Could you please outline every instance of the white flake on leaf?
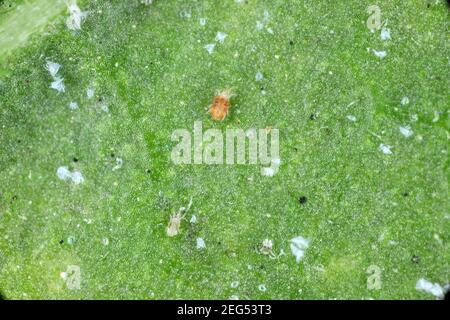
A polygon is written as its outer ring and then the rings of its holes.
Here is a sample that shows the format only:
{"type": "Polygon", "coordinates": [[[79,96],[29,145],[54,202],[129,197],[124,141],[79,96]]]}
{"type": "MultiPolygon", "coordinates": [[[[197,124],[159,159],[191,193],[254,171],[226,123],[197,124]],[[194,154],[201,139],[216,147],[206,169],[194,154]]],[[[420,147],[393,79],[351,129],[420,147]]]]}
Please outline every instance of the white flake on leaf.
{"type": "Polygon", "coordinates": [[[356,121],[356,117],[352,115],[347,115],[347,119],[350,121],[355,122],[356,121]]]}
{"type": "Polygon", "coordinates": [[[391,155],[392,153],[392,151],[390,150],[392,147],[388,145],[382,144],[379,145],[379,150],[385,154],[387,155],[391,155]]]}
{"type": "Polygon", "coordinates": [[[64,78],[58,77],[57,76],[51,84],[50,83],[50,88],[51,88],[59,92],[65,92],[64,78]]]}
{"type": "Polygon", "coordinates": [[[199,237],[199,238],[196,239],[196,245],[197,249],[202,249],[206,248],[206,247],[205,243],[203,239],[199,237]]]}
{"type": "Polygon", "coordinates": [[[58,178],[64,181],[71,181],[75,184],[79,184],[83,182],[84,180],[82,174],[78,171],[71,172],[68,168],[67,166],[62,166],[57,169],[57,174],[58,178]]]}
{"type": "Polygon", "coordinates": [[[264,23],[260,21],[257,21],[256,26],[256,27],[258,30],[262,30],[264,27],[264,23]]]}
{"type": "Polygon", "coordinates": [[[390,30],[391,29],[385,28],[384,27],[381,31],[381,33],[380,37],[382,41],[386,41],[391,39],[390,30]]]}
{"type": "MultiPolygon", "coordinates": [[[[263,18],[262,21],[258,21],[256,22],[256,26],[257,30],[262,30],[267,24],[268,23],[270,14],[269,14],[268,10],[264,10],[263,14],[263,18]]],[[[274,31],[270,32],[268,28],[268,32],[271,33],[274,31]]]]}
{"type": "Polygon", "coordinates": [[[58,72],[61,66],[57,63],[51,61],[47,61],[46,65],[45,66],[46,69],[50,74],[53,78],[57,77],[58,72]]]}
{"type": "Polygon", "coordinates": [[[385,51],[379,51],[372,49],[374,50],[372,50],[375,56],[381,59],[385,58],[387,56],[387,52],[385,51]]]}
{"type": "Polygon", "coordinates": [[[213,53],[215,48],[215,44],[208,44],[203,47],[207,50],[209,54],[212,54],[213,53]]]}
{"type": "Polygon", "coordinates": [[[200,18],[199,21],[201,26],[205,26],[207,21],[207,19],[205,18],[200,18]]]}
{"type": "Polygon", "coordinates": [[[423,291],[429,293],[433,295],[437,298],[442,298],[444,295],[444,290],[440,285],[436,283],[434,284],[427,280],[423,278],[422,278],[417,281],[416,286],[415,285],[416,290],[423,291]]]}
{"type": "Polygon", "coordinates": [[[215,40],[221,43],[224,43],[225,39],[228,35],[226,33],[222,32],[218,32],[216,35],[215,40]]]}
{"type": "Polygon", "coordinates": [[[78,105],[77,102],[70,102],[69,107],[72,111],[73,110],[78,109],[78,105]]]}
{"type": "Polygon", "coordinates": [[[195,224],[197,221],[197,219],[195,215],[192,215],[191,220],[190,218],[190,223],[193,224],[195,224]]]}
{"type": "Polygon", "coordinates": [[[69,245],[73,245],[74,244],[76,240],[74,236],[69,236],[67,239],[67,242],[69,245]]]}
{"type": "Polygon", "coordinates": [[[45,68],[50,74],[53,79],[53,81],[50,85],[50,89],[51,88],[59,92],[65,92],[64,79],[58,75],[58,73],[61,67],[59,64],[51,61],[47,61],[45,68]]]}
{"type": "Polygon", "coordinates": [[[93,98],[94,94],[94,89],[90,88],[88,88],[86,92],[87,98],[89,99],[93,98]]]}
{"type": "Polygon", "coordinates": [[[121,168],[123,164],[123,160],[120,158],[116,158],[116,165],[113,167],[112,171],[115,171],[121,168]]]}
{"type": "Polygon", "coordinates": [[[413,134],[413,132],[409,126],[405,126],[405,127],[400,126],[400,133],[407,138],[412,136],[413,134]]]}
{"type": "Polygon", "coordinates": [[[401,101],[401,105],[405,105],[409,104],[409,99],[406,95],[405,97],[403,97],[401,101]]]}
{"type": "Polygon", "coordinates": [[[103,112],[108,113],[109,113],[109,107],[107,105],[103,105],[100,107],[103,112]]]}
{"type": "Polygon", "coordinates": [[[256,81],[262,81],[264,77],[263,78],[263,74],[259,71],[258,71],[255,76],[256,81]]]}
{"type": "Polygon", "coordinates": [[[309,240],[306,239],[300,236],[299,236],[290,240],[290,246],[292,254],[296,257],[296,262],[299,263],[303,257],[307,248],[309,247],[309,240]]]}
{"type": "Polygon", "coordinates": [[[78,6],[76,0],[74,0],[67,4],[70,15],[67,19],[66,22],[67,27],[71,30],[81,30],[81,24],[83,20],[87,17],[87,13],[86,12],[82,12],[80,8],[78,6]]]}

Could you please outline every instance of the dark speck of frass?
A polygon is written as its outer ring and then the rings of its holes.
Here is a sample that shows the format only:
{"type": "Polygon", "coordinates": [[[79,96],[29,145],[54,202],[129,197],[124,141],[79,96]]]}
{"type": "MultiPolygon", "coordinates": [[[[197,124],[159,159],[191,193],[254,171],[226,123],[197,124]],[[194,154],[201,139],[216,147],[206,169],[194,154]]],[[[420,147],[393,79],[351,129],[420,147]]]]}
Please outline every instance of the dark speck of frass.
{"type": "Polygon", "coordinates": [[[307,203],[307,197],[305,196],[301,196],[299,199],[299,203],[303,205],[307,203]]]}
{"type": "Polygon", "coordinates": [[[412,262],[416,264],[418,264],[420,261],[420,257],[419,257],[415,255],[413,255],[411,259],[412,262]]]}
{"type": "Polygon", "coordinates": [[[149,173],[147,174],[151,173],[151,170],[150,169],[146,169],[146,173],[149,173]]]}
{"type": "Polygon", "coordinates": [[[294,43],[291,39],[289,43],[291,45],[293,45],[294,43]]]}
{"type": "Polygon", "coordinates": [[[409,194],[408,192],[404,192],[402,195],[404,196],[402,197],[406,197],[410,195],[409,194]]]}
{"type": "Polygon", "coordinates": [[[80,160],[76,157],[74,157],[73,160],[73,162],[77,162],[80,160]]]}
{"type": "Polygon", "coordinates": [[[316,114],[311,114],[310,116],[310,120],[316,120],[317,118],[316,114]]]}
{"type": "Polygon", "coordinates": [[[64,242],[64,240],[62,238],[59,242],[60,245],[61,243],[61,246],[64,242]]]}

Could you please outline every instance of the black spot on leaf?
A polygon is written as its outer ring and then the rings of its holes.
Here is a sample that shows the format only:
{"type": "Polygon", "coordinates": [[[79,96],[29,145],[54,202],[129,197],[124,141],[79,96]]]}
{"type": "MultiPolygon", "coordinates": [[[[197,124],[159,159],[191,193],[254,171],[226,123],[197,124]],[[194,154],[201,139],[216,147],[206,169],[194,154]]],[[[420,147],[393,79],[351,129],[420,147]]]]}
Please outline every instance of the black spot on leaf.
{"type": "Polygon", "coordinates": [[[303,205],[307,203],[307,197],[305,196],[301,196],[299,199],[299,203],[303,205]]]}

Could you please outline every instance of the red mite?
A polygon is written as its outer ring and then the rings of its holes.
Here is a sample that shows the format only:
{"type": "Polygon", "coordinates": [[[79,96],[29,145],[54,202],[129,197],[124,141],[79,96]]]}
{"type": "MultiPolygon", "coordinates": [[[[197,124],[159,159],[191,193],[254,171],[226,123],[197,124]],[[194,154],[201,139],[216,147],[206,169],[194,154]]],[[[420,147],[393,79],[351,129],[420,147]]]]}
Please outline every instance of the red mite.
{"type": "Polygon", "coordinates": [[[235,95],[230,91],[232,90],[225,90],[221,92],[220,92],[215,96],[212,104],[209,111],[213,120],[220,121],[224,120],[228,113],[230,105],[230,98],[235,95]]]}

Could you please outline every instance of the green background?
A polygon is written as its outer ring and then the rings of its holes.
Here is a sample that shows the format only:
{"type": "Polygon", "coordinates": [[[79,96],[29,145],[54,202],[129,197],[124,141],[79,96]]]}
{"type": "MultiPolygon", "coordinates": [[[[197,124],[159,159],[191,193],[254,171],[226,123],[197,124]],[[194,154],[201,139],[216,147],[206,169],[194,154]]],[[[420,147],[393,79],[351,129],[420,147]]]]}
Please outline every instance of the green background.
{"type": "Polygon", "coordinates": [[[149,7],[137,1],[80,1],[80,8],[90,13],[78,32],[68,30],[64,22],[68,14],[62,1],[28,1],[0,1],[0,290],[7,299],[226,299],[234,295],[242,299],[434,299],[431,295],[415,290],[415,282],[422,277],[442,285],[449,282],[450,268],[449,156],[448,10],[445,1],[284,1],[207,1],[155,0],[149,7]],[[274,177],[260,176],[260,165],[174,165],[170,159],[172,131],[182,128],[192,130],[194,121],[203,121],[203,128],[279,128],[281,168],[274,177]],[[206,111],[216,91],[227,88],[235,90],[230,113],[224,122],[213,122],[206,111]],[[366,27],[368,5],[379,5],[383,20],[391,30],[392,41],[380,41],[380,30],[373,33],[366,27]],[[193,205],[177,237],[169,238],[165,231],[170,216],[193,197],[193,205]],[[60,74],[65,78],[66,93],[59,93],[49,88],[51,78],[44,66],[47,59],[61,64],[60,74]],[[71,264],[81,267],[81,290],[70,290],[59,275],[71,264]],[[288,241],[299,235],[311,240],[303,260],[297,265],[288,241]],[[85,182],[77,185],[57,179],[56,171],[61,165],[82,172],[85,182]],[[367,289],[368,268],[373,265],[381,268],[381,290],[367,289]],[[265,238],[273,240],[275,254],[283,250],[287,254],[274,260],[257,252],[265,238]],[[399,126],[410,126],[415,134],[408,139],[399,133],[399,126]],[[265,29],[258,30],[255,23],[262,20],[266,9],[270,15],[265,29]],[[385,155],[377,149],[381,143],[392,146],[393,155],[385,155]],[[366,48],[387,51],[387,57],[381,60],[366,48]],[[219,31],[228,35],[222,45],[213,39],[219,31]],[[196,250],[196,237],[205,239],[206,249],[196,250]],[[95,97],[90,100],[85,96],[87,87],[95,88],[95,97]],[[215,51],[208,55],[205,44],[216,43],[215,51]],[[123,166],[115,171],[116,158],[123,158],[123,166]],[[69,110],[70,101],[78,102],[78,110],[69,110]],[[191,213],[197,216],[197,225],[189,224],[191,213]],[[399,103],[405,95],[411,102],[404,106],[399,103]],[[254,78],[258,71],[265,76],[261,82],[254,78]],[[109,105],[109,114],[100,110],[101,105],[109,105]],[[200,26],[199,18],[207,18],[206,26],[200,26]],[[307,197],[307,203],[299,204],[300,196],[307,197]],[[348,121],[347,115],[355,115],[356,122],[348,121]],[[231,288],[232,281],[239,281],[238,288],[231,288]],[[268,289],[263,292],[257,288],[262,284],[268,289]]]}

